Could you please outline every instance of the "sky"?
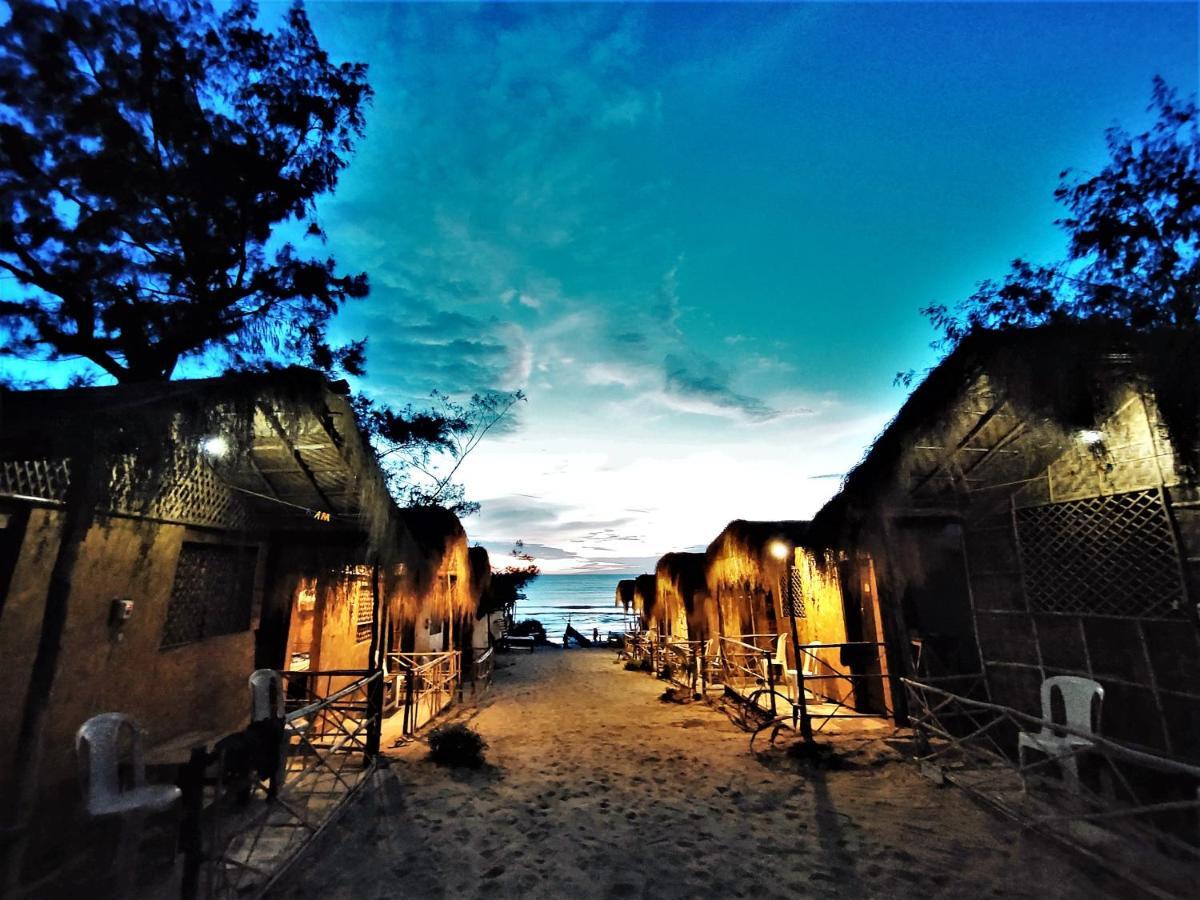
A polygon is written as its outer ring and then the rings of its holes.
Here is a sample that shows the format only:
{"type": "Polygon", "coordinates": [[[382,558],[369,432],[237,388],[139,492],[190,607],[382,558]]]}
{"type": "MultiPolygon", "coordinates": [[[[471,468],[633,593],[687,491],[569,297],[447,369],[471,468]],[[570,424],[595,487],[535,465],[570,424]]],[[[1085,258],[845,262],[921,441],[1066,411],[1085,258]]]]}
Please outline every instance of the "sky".
{"type": "MultiPolygon", "coordinates": [[[[486,439],[458,471],[481,511],[463,524],[498,562],[519,538],[545,572],[641,572],[667,551],[703,548],[732,519],[804,519],[819,510],[907,396],[893,381],[896,372],[932,366],[934,332],[918,311],[930,302],[956,303],[1018,256],[1051,260],[1065,249],[1052,194],[1063,168],[1095,171],[1103,164],[1106,127],[1143,128],[1154,74],[1190,94],[1199,82],[1196,3],[556,4],[308,3],[314,31],[334,59],[367,62],[375,96],[365,132],[336,192],[318,203],[330,250],[344,271],[367,271],[372,294],[338,316],[335,338],[369,337],[368,374],[358,385],[386,401],[418,403],[435,389],[461,397],[486,389],[523,389],[528,397],[503,433],[486,439]]],[[[264,23],[285,7],[263,3],[264,23]]]]}
{"type": "Polygon", "coordinates": [[[1062,168],[1102,166],[1108,125],[1142,126],[1155,73],[1189,93],[1197,83],[1197,5],[1037,4],[382,5],[311,3],[314,30],[335,57],[367,61],[376,94],[365,137],[322,217],[340,265],[371,274],[373,295],[338,320],[341,336],[370,335],[368,388],[396,400],[419,399],[434,388],[462,395],[484,387],[527,391],[514,427],[480,445],[459,472],[482,511],[464,524],[497,560],[520,538],[546,572],[639,572],[667,551],[702,548],[732,519],[803,519],[820,508],[904,400],[893,375],[934,364],[933,332],[918,310],[932,301],[955,303],[1018,255],[1050,259],[1064,250],[1052,194],[1062,168]]]}

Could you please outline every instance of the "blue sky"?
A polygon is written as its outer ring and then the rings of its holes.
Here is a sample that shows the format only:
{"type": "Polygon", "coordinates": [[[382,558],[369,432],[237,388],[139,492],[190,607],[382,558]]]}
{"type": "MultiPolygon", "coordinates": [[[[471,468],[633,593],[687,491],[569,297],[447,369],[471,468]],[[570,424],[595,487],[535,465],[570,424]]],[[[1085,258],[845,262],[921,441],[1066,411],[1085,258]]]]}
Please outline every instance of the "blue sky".
{"type": "Polygon", "coordinates": [[[526,388],[518,429],[481,446],[461,472],[483,512],[466,524],[472,536],[499,550],[523,537],[548,571],[642,570],[663,552],[706,544],[730,518],[804,518],[820,507],[905,397],[891,382],[896,371],[932,364],[931,332],[917,310],[930,301],[955,302],[1018,255],[1050,258],[1063,250],[1052,193],[1062,168],[1095,169],[1104,159],[1103,130],[1112,123],[1142,126],[1154,73],[1190,92],[1197,83],[1197,12],[1194,4],[1125,4],[381,5],[321,3],[309,8],[318,35],[335,56],[367,60],[376,94],[364,143],[322,215],[340,263],[372,274],[373,296],[340,318],[345,336],[371,335],[369,387],[395,399],[418,398],[434,387],[462,394],[481,387],[526,388]]]}
{"type": "MultiPolygon", "coordinates": [[[[335,195],[319,203],[331,250],[344,270],[370,273],[372,297],[347,309],[335,323],[339,337],[370,337],[368,389],[389,401],[418,401],[434,388],[462,396],[483,388],[526,389],[516,427],[480,446],[460,472],[483,512],[465,523],[472,538],[500,551],[523,538],[547,571],[642,571],[664,552],[704,545],[732,518],[803,518],[815,513],[904,400],[893,374],[933,364],[932,332],[917,310],[932,301],[954,303],[1019,255],[1050,259],[1063,251],[1052,194],[1062,168],[1097,169],[1104,161],[1103,131],[1112,123],[1143,127],[1154,74],[1190,93],[1198,82],[1196,3],[674,4],[379,4],[319,2],[308,5],[317,36],[335,59],[367,61],[376,95],[366,133],[335,195]]],[[[266,2],[261,15],[267,23],[285,7],[266,2]]]]}

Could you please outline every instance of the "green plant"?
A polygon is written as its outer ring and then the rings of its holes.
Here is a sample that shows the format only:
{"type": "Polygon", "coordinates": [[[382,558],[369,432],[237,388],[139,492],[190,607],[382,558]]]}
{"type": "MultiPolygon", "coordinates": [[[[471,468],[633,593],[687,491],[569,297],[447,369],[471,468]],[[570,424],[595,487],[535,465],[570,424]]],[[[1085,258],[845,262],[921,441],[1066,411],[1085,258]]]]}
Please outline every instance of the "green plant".
{"type": "Polygon", "coordinates": [[[652,661],[648,657],[642,659],[638,665],[638,670],[647,673],[653,673],[654,669],[652,661]]]}
{"type": "Polygon", "coordinates": [[[665,680],[669,680],[673,677],[674,671],[673,666],[669,663],[665,663],[659,673],[659,677],[665,680]]]}
{"type": "Polygon", "coordinates": [[[484,752],[488,746],[486,741],[479,733],[462,723],[452,723],[439,726],[431,731],[427,739],[430,747],[430,758],[442,766],[479,768],[484,763],[484,752]]]}
{"type": "Polygon", "coordinates": [[[624,666],[625,670],[632,671],[641,671],[641,663],[635,660],[627,660],[624,666]]]}

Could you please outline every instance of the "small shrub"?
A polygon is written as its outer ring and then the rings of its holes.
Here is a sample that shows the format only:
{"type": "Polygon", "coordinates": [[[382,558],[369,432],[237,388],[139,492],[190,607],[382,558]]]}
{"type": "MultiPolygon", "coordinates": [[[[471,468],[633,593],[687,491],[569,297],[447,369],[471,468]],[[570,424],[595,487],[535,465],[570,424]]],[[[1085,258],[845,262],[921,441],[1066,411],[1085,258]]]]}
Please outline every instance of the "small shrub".
{"type": "Polygon", "coordinates": [[[624,666],[625,670],[632,671],[640,671],[642,667],[640,662],[633,660],[628,660],[624,666]]]}
{"type": "Polygon", "coordinates": [[[638,670],[647,673],[653,673],[654,670],[652,661],[648,657],[642,659],[638,665],[638,670]]]}
{"type": "Polygon", "coordinates": [[[438,764],[456,767],[465,767],[478,768],[484,763],[484,751],[488,745],[482,736],[463,723],[452,723],[439,726],[433,729],[428,737],[431,759],[438,764]]]}
{"type": "Polygon", "coordinates": [[[665,680],[669,680],[673,677],[674,671],[673,666],[669,663],[665,663],[659,673],[659,677],[665,680]]]}

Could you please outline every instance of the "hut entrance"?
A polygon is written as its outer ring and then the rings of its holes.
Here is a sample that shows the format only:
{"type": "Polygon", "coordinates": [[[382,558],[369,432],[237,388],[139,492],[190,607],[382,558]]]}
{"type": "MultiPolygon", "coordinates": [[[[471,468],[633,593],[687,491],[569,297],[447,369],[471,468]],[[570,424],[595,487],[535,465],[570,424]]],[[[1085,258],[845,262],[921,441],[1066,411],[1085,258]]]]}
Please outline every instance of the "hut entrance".
{"type": "Polygon", "coordinates": [[[288,647],[284,667],[289,671],[305,671],[319,669],[319,648],[314,640],[314,634],[317,628],[317,586],[314,579],[305,579],[299,584],[293,601],[291,618],[288,630],[288,647]]]}
{"type": "Polygon", "coordinates": [[[921,636],[920,675],[934,676],[978,672],[979,660],[964,552],[963,529],[959,523],[943,519],[909,519],[901,522],[900,536],[904,544],[909,567],[902,602],[907,626],[921,636]]]}
{"type": "Polygon", "coordinates": [[[887,715],[891,707],[890,686],[884,677],[887,673],[882,646],[885,642],[881,611],[872,562],[868,557],[842,560],[838,565],[839,580],[842,590],[842,610],[845,640],[849,645],[862,644],[862,648],[856,651],[849,646],[846,662],[855,698],[861,711],[887,715]]]}

